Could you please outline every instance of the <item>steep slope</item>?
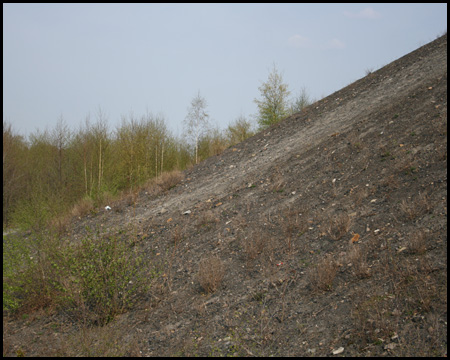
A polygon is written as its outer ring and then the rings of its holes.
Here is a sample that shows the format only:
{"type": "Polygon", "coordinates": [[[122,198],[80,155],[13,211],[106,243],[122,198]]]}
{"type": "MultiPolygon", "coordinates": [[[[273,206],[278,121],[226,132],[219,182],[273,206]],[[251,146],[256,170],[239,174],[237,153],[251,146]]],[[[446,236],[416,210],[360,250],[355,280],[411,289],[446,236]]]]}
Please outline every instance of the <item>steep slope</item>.
{"type": "MultiPolygon", "coordinates": [[[[86,226],[133,233],[149,264],[162,264],[163,272],[155,281],[148,298],[134,310],[124,314],[102,329],[90,330],[90,336],[100,342],[105,333],[128,354],[157,356],[162,355],[281,355],[330,355],[334,352],[348,356],[371,355],[443,355],[447,353],[447,204],[447,34],[315,103],[301,112],[185,172],[183,181],[158,197],[143,189],[134,205],[112,204],[118,211],[103,211],[74,223],[70,237],[78,240],[85,232],[86,226]],[[205,283],[222,265],[225,272],[215,291],[205,292],[205,283]],[[212,256],[217,260],[210,263],[207,273],[202,273],[200,265],[212,256]]],[[[27,326],[16,320],[10,324],[9,340],[30,355],[79,354],[80,349],[70,350],[64,344],[77,342],[79,325],[64,325],[53,345],[43,345],[54,336],[51,329],[33,337],[30,329],[42,327],[44,323],[67,324],[61,314],[36,320],[27,326]]]]}

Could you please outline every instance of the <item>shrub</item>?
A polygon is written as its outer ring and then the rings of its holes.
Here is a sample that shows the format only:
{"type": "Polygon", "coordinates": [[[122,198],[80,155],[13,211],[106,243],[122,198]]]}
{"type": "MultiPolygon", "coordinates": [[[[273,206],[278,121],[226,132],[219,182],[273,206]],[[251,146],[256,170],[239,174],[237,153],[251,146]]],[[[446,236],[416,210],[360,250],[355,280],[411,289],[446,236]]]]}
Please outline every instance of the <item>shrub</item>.
{"type": "Polygon", "coordinates": [[[51,266],[51,260],[58,251],[58,244],[56,238],[46,234],[32,232],[27,236],[17,234],[4,237],[3,242],[3,309],[9,312],[16,312],[34,310],[50,305],[54,298],[54,289],[52,280],[54,279],[53,270],[51,266]]]}
{"type": "Polygon", "coordinates": [[[55,262],[53,266],[59,268],[58,282],[61,290],[61,296],[59,300],[61,307],[77,319],[87,320],[94,323],[105,324],[117,314],[122,313],[131,308],[139,297],[149,290],[151,279],[157,274],[154,270],[146,268],[141,257],[132,248],[132,241],[113,235],[90,236],[81,240],[81,244],[66,248],[62,255],[63,259],[62,263],[55,262]]]}
{"type": "Polygon", "coordinates": [[[88,324],[104,325],[116,315],[130,309],[136,301],[148,291],[153,277],[157,275],[156,271],[145,265],[141,257],[136,252],[131,239],[96,233],[88,236],[79,243],[63,246],[56,237],[41,235],[31,241],[27,238],[18,238],[4,242],[3,265],[4,282],[3,293],[3,309],[11,312],[32,310],[48,306],[56,306],[75,320],[88,324]]]}

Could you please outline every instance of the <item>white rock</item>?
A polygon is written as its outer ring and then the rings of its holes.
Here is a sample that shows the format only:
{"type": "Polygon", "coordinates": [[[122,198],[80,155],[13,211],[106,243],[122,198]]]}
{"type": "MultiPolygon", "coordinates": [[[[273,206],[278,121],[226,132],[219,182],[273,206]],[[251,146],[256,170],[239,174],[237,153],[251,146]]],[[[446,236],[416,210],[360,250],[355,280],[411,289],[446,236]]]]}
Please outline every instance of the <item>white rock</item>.
{"type": "Polygon", "coordinates": [[[338,348],[337,350],[333,350],[332,353],[334,355],[336,355],[342,353],[344,350],[344,348],[342,347],[338,348]]]}

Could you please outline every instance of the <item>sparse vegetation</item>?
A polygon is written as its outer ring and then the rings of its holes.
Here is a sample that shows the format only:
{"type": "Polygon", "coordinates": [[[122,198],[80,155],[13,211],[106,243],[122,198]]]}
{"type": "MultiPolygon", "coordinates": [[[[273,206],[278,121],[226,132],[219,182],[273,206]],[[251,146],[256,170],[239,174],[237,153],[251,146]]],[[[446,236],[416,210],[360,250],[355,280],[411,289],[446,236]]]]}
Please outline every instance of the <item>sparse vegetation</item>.
{"type": "Polygon", "coordinates": [[[347,213],[340,213],[329,218],[326,230],[329,236],[334,240],[338,240],[348,233],[351,225],[351,220],[347,213]]]}
{"type": "MultiPolygon", "coordinates": [[[[195,166],[192,149],[161,135],[151,117],[125,119],[119,134],[104,136],[103,127],[89,126],[72,145],[49,147],[45,135],[35,137],[33,146],[10,134],[6,145],[18,151],[4,167],[13,181],[6,181],[8,222],[26,224],[28,231],[17,229],[4,234],[3,265],[3,356],[331,356],[447,356],[447,167],[442,154],[446,152],[446,37],[412,53],[337,92],[276,125],[195,166]],[[25,172],[27,155],[36,162],[36,173],[25,172]],[[80,185],[76,189],[67,175],[71,166],[80,185]],[[67,193],[58,193],[60,174],[63,185],[67,179],[67,193]],[[66,208],[59,196],[70,200],[66,208]],[[65,219],[65,210],[75,218],[65,219]]],[[[201,147],[200,158],[206,157],[208,146],[201,147]]],[[[215,151],[224,145],[216,138],[215,151]]],[[[204,144],[212,144],[214,133],[204,144]]]]}

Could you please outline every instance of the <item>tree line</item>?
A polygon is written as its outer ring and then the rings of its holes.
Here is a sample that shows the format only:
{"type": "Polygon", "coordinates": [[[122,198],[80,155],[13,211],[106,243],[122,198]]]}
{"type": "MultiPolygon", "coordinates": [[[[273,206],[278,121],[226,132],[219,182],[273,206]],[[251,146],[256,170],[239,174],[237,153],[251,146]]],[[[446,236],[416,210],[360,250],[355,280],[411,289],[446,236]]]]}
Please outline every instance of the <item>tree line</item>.
{"type": "Polygon", "coordinates": [[[10,123],[3,121],[3,227],[45,228],[50,220],[67,212],[81,199],[89,199],[99,206],[106,196],[116,196],[124,191],[132,191],[151,179],[171,170],[182,170],[211,156],[219,154],[226,148],[244,140],[261,130],[300,110],[311,102],[305,90],[296,98],[290,100],[288,87],[283,81],[282,76],[274,66],[267,81],[260,86],[261,98],[255,100],[259,110],[254,117],[258,125],[241,115],[223,131],[211,126],[206,99],[198,93],[192,100],[184,122],[186,137],[175,137],[168,128],[164,116],[148,113],[139,117],[132,115],[122,116],[121,123],[116,129],[110,129],[104,112],[99,108],[93,120],[89,114],[77,130],[71,130],[61,115],[54,129],[34,132],[27,139],[15,132],[10,123]]]}

